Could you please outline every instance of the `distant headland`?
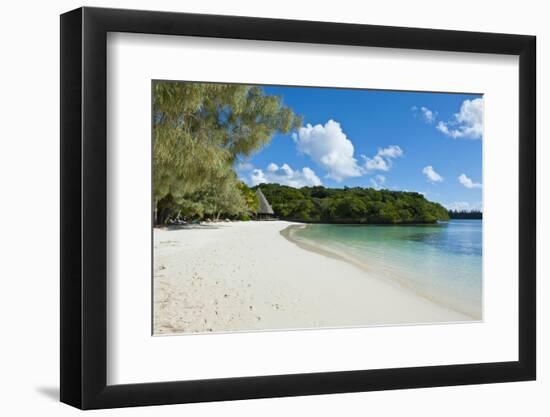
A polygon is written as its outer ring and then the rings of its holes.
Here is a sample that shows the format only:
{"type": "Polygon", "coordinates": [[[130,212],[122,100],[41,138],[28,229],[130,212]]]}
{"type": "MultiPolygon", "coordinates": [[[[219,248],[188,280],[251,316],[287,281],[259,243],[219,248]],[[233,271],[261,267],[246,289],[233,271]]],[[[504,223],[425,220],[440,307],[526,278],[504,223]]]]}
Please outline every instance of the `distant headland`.
{"type": "Polygon", "coordinates": [[[328,188],[321,186],[295,188],[277,184],[262,184],[252,189],[260,189],[272,208],[275,216],[281,219],[310,223],[367,224],[426,224],[449,220],[449,212],[441,204],[429,201],[421,194],[416,192],[381,190],[360,187],[328,188]]]}

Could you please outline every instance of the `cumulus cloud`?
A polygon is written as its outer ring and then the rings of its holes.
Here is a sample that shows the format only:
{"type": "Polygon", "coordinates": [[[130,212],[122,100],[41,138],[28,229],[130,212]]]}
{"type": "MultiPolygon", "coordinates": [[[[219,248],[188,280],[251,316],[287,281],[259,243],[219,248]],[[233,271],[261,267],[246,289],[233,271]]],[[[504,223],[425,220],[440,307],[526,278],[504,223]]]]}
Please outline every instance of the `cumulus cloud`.
{"type": "Polygon", "coordinates": [[[286,163],[280,166],[274,163],[270,163],[267,167],[266,171],[257,168],[252,170],[250,174],[250,185],[258,185],[262,183],[276,183],[293,187],[298,188],[306,186],[313,186],[322,185],[322,182],[312,169],[308,167],[305,167],[301,170],[294,170],[286,163]]]}
{"type": "Polygon", "coordinates": [[[403,156],[403,151],[398,145],[392,145],[385,148],[379,148],[377,153],[374,157],[370,158],[364,155],[360,155],[364,159],[363,170],[370,171],[378,170],[383,171],[389,171],[392,165],[392,159],[394,159],[403,156]]]}
{"type": "Polygon", "coordinates": [[[263,183],[267,183],[269,182],[263,171],[260,169],[253,169],[250,175],[251,184],[253,185],[257,185],[263,183]]]}
{"type": "Polygon", "coordinates": [[[395,145],[391,145],[385,148],[379,148],[377,155],[384,157],[393,158],[395,158],[403,156],[403,152],[401,148],[399,146],[395,145]]]}
{"type": "Polygon", "coordinates": [[[422,173],[426,176],[428,181],[432,183],[442,182],[443,181],[443,177],[437,173],[431,165],[427,166],[422,169],[422,173]]]}
{"type": "Polygon", "coordinates": [[[376,155],[372,158],[369,158],[363,155],[362,156],[363,160],[364,158],[364,168],[368,171],[380,170],[383,171],[389,171],[390,167],[390,162],[378,155],[376,155]]]}
{"type": "Polygon", "coordinates": [[[423,121],[429,124],[434,123],[436,119],[438,113],[422,105],[419,109],[417,106],[413,106],[411,109],[415,115],[420,115],[423,121]]]}
{"type": "Polygon", "coordinates": [[[482,139],[483,130],[483,98],[477,98],[472,100],[465,100],[462,104],[459,113],[454,114],[454,119],[447,122],[440,121],[437,125],[437,129],[446,135],[456,139],[457,138],[482,139]]]}
{"type": "Polygon", "coordinates": [[[348,177],[357,177],[362,175],[362,171],[354,156],[354,147],[352,143],[343,132],[339,123],[333,120],[329,120],[325,125],[318,124],[314,126],[310,124],[300,128],[293,136],[298,151],[307,155],[327,172],[327,177],[331,178],[339,182],[348,177]]]}
{"type": "Polygon", "coordinates": [[[481,204],[480,202],[476,203],[471,203],[463,201],[456,201],[449,203],[443,204],[446,209],[449,210],[460,211],[464,211],[481,210],[482,208],[481,204]]]}
{"type": "Polygon", "coordinates": [[[482,184],[474,182],[468,177],[463,173],[458,177],[458,181],[465,187],[470,189],[475,188],[482,188],[482,184]]]}
{"type": "Polygon", "coordinates": [[[331,119],[324,125],[319,124],[315,125],[308,124],[297,131],[293,136],[298,151],[309,156],[315,162],[327,172],[327,177],[339,182],[350,177],[359,177],[371,171],[389,171],[392,165],[392,159],[403,156],[403,151],[399,146],[393,145],[383,148],[379,148],[377,154],[372,157],[361,155],[364,162],[360,165],[354,155],[354,148],[353,144],[343,131],[339,123],[331,119]]]}
{"type": "Polygon", "coordinates": [[[376,175],[376,176],[370,179],[370,182],[373,187],[373,188],[378,189],[382,188],[386,180],[386,177],[382,175],[376,175]]]}
{"type": "Polygon", "coordinates": [[[252,164],[249,162],[243,161],[245,162],[238,162],[236,165],[237,172],[238,171],[249,171],[253,169],[254,168],[253,164],[252,164]]]}
{"type": "MultiPolygon", "coordinates": [[[[267,170],[270,172],[275,172],[279,169],[278,165],[272,162],[268,165],[267,170]]],[[[287,163],[282,165],[288,167],[287,163]]]]}

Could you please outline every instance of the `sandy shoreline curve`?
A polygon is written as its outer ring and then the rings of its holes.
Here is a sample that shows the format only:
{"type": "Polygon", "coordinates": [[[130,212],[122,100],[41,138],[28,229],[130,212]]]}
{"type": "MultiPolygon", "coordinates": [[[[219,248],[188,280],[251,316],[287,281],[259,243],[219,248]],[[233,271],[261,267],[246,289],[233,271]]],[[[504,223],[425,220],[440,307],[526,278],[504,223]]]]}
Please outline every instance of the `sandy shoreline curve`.
{"type": "Polygon", "coordinates": [[[395,275],[389,276],[385,273],[380,272],[361,261],[338,251],[332,248],[328,248],[316,242],[311,242],[307,240],[296,238],[293,232],[298,229],[302,229],[309,226],[306,224],[293,224],[280,231],[280,234],[288,240],[303,249],[351,264],[369,274],[385,281],[391,284],[399,286],[404,290],[413,292],[417,296],[422,297],[444,308],[449,308],[467,316],[469,320],[479,321],[481,319],[471,315],[466,311],[462,311],[446,305],[433,297],[429,294],[420,291],[405,280],[395,275]]]}
{"type": "Polygon", "coordinates": [[[459,322],[472,321],[471,317],[437,304],[406,289],[391,283],[341,259],[333,253],[319,253],[319,248],[306,248],[288,239],[285,234],[289,226],[298,227],[297,223],[283,221],[208,223],[207,224],[159,229],[154,230],[153,325],[154,335],[220,332],[301,329],[425,323],[459,322]]]}

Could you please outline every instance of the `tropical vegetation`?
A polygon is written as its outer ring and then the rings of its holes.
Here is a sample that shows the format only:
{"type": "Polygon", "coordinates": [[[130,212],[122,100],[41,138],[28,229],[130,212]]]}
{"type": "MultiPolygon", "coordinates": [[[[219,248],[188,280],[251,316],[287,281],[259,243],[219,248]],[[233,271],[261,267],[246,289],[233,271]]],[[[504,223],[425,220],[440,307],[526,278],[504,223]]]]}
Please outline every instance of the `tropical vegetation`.
{"type": "Polygon", "coordinates": [[[482,219],[483,216],[481,211],[479,210],[449,210],[449,217],[452,219],[482,219]]]}
{"type": "MultiPolygon", "coordinates": [[[[283,104],[280,97],[266,94],[261,87],[249,85],[155,81],[153,87],[153,197],[156,225],[162,225],[175,219],[194,220],[225,218],[247,220],[257,212],[259,202],[255,193],[257,186],[252,188],[238,179],[234,169],[237,164],[269,143],[275,133],[287,133],[302,126],[302,118],[283,104]]],[[[428,201],[420,193],[360,188],[328,188],[321,186],[297,188],[276,184],[261,184],[261,189],[279,218],[305,222],[350,223],[431,223],[449,218],[448,212],[439,204],[428,201]]]]}
{"type": "Polygon", "coordinates": [[[246,185],[239,181],[233,167],[241,159],[247,157],[268,143],[276,132],[287,133],[301,125],[301,118],[289,108],[284,106],[280,97],[265,94],[262,88],[248,85],[154,81],[153,89],[153,195],[156,224],[163,224],[173,217],[194,218],[219,218],[223,215],[233,218],[246,217],[255,211],[257,202],[246,185]]]}
{"type": "Polygon", "coordinates": [[[421,223],[433,223],[439,220],[449,220],[448,212],[442,205],[426,200],[423,195],[415,192],[410,192],[383,190],[356,187],[352,188],[327,188],[322,186],[306,187],[298,189],[277,184],[262,184],[260,188],[271,204],[276,215],[283,219],[305,222],[346,223],[402,224],[421,223]]]}

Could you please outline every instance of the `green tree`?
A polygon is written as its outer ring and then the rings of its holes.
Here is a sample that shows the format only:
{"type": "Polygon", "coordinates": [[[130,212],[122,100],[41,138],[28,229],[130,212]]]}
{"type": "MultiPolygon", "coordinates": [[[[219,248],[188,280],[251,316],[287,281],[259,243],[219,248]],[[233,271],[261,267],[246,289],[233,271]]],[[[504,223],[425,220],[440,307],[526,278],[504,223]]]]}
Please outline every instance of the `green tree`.
{"type": "Polygon", "coordinates": [[[317,214],[315,204],[311,200],[307,199],[303,199],[301,200],[297,200],[293,207],[291,212],[290,217],[304,221],[308,222],[311,221],[318,221],[319,217],[317,214]]]}
{"type": "Polygon", "coordinates": [[[259,207],[259,201],[254,190],[251,189],[242,181],[238,183],[238,187],[242,194],[244,198],[247,210],[247,214],[248,216],[252,214],[256,213],[259,207]]]}
{"type": "Polygon", "coordinates": [[[217,176],[211,175],[210,182],[195,194],[194,201],[200,201],[204,209],[204,213],[210,215],[215,221],[219,220],[222,214],[232,217],[247,213],[248,209],[245,197],[239,189],[240,182],[237,178],[235,172],[228,168],[225,172],[221,171],[217,176]]]}
{"type": "Polygon", "coordinates": [[[370,189],[358,187],[339,189],[326,188],[322,186],[306,187],[299,189],[276,184],[262,184],[262,190],[279,218],[308,222],[351,223],[394,224],[427,223],[433,223],[439,220],[449,220],[449,215],[446,209],[439,204],[427,200],[420,193],[370,189]]]}
{"type": "MultiPolygon", "coordinates": [[[[206,205],[212,207],[214,196],[209,191],[220,178],[228,179],[227,170],[240,158],[246,157],[268,143],[275,132],[286,133],[301,125],[301,119],[276,96],[266,95],[262,88],[254,86],[227,84],[195,83],[157,81],[153,83],[153,194],[157,223],[163,223],[174,211],[173,202],[186,212],[190,210],[180,206],[193,200],[191,196],[209,196],[206,205]]],[[[233,180],[233,190],[225,186],[220,196],[236,204],[240,191],[233,180]]],[[[218,202],[216,206],[223,207],[224,203],[218,202]]]]}
{"type": "Polygon", "coordinates": [[[346,195],[336,200],[335,205],[334,213],[333,215],[337,218],[360,221],[365,218],[366,210],[366,204],[360,197],[352,195],[346,195]]]}

